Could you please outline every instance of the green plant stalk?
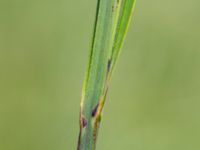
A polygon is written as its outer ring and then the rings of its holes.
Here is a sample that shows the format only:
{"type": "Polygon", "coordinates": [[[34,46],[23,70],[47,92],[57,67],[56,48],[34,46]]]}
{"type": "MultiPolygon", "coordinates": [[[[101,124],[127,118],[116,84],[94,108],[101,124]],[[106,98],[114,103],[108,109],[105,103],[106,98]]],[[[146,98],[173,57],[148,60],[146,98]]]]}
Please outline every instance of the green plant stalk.
{"type": "Polygon", "coordinates": [[[97,9],[95,22],[92,40],[90,51],[88,67],[87,68],[86,75],[83,87],[80,108],[80,130],[78,143],[77,150],[95,150],[97,136],[100,123],[101,119],[101,115],[109,85],[110,79],[121,49],[128,27],[134,6],[136,0],[98,0],[97,5],[97,9]]]}

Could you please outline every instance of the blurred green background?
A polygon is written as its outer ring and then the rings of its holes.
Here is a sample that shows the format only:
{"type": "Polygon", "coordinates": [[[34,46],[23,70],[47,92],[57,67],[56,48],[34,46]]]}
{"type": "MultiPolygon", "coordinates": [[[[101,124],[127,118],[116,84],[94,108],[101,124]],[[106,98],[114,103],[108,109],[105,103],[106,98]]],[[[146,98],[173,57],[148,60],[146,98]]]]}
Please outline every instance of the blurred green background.
{"type": "MultiPolygon", "coordinates": [[[[79,128],[78,122],[79,116],[79,105],[83,78],[87,59],[89,43],[92,31],[96,4],[96,0],[77,0],[0,0],[0,150],[75,150],[79,128]]],[[[172,1],[160,0],[137,0],[134,19],[131,23],[120,60],[115,71],[105,108],[97,146],[97,150],[120,150],[124,149],[139,150],[200,150],[200,144],[200,27],[200,0],[176,0],[172,1]]]]}

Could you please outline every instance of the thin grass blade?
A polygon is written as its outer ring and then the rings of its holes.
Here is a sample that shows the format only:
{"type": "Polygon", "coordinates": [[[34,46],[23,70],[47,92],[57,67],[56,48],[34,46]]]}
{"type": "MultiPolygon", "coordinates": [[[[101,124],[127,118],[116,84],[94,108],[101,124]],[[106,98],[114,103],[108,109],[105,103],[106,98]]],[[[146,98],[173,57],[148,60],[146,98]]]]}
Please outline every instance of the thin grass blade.
{"type": "Polygon", "coordinates": [[[90,51],[89,60],[82,92],[82,95],[80,107],[80,129],[78,145],[77,150],[95,150],[96,142],[97,135],[100,123],[102,110],[104,105],[108,89],[110,78],[116,62],[118,58],[120,50],[121,49],[131,16],[135,0],[98,0],[97,5],[97,9],[95,22],[94,29],[90,51]]]}

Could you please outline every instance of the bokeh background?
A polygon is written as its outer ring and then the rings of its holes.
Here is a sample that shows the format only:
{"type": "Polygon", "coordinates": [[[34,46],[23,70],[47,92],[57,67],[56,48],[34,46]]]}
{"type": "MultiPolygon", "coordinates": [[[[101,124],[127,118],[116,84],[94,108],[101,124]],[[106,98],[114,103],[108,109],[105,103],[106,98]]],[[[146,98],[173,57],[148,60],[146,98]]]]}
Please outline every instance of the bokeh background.
{"type": "MultiPolygon", "coordinates": [[[[78,122],[79,114],[79,106],[82,83],[86,65],[90,38],[92,31],[96,4],[96,0],[0,0],[0,150],[75,150],[79,128],[78,122]]],[[[139,150],[200,150],[200,144],[200,21],[199,17],[200,11],[200,0],[150,0],[137,0],[133,22],[132,20],[121,56],[114,74],[105,108],[97,146],[97,150],[120,150],[124,149],[139,150]]]]}

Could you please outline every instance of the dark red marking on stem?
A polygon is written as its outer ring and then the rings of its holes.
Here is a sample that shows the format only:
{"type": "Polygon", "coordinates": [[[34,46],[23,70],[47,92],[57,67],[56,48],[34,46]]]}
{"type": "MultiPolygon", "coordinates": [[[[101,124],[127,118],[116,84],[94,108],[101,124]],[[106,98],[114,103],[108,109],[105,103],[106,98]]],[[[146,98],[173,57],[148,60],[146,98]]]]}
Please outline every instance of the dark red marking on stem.
{"type": "Polygon", "coordinates": [[[81,117],[81,127],[84,128],[86,127],[87,123],[84,117],[81,117]]]}
{"type": "Polygon", "coordinates": [[[98,109],[99,103],[98,103],[92,111],[92,114],[91,112],[92,117],[95,117],[98,109]]]}
{"type": "Polygon", "coordinates": [[[87,122],[82,113],[84,113],[82,111],[82,107],[79,109],[81,110],[80,113],[80,128],[78,140],[77,150],[80,150],[81,144],[81,140],[82,132],[83,128],[85,128],[87,124],[87,122]]]}
{"type": "Polygon", "coordinates": [[[110,70],[112,61],[113,60],[109,59],[107,65],[107,74],[110,70]]]}

